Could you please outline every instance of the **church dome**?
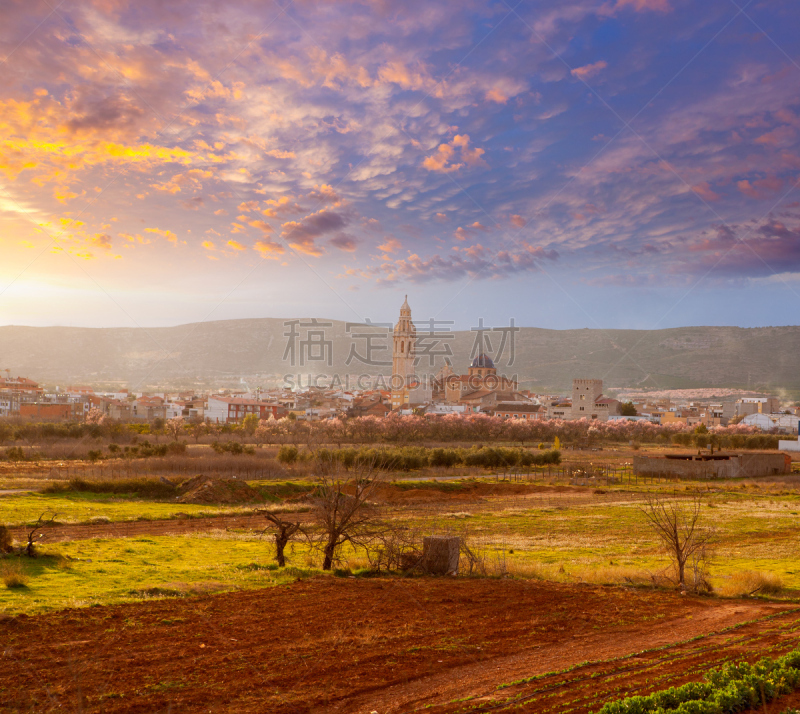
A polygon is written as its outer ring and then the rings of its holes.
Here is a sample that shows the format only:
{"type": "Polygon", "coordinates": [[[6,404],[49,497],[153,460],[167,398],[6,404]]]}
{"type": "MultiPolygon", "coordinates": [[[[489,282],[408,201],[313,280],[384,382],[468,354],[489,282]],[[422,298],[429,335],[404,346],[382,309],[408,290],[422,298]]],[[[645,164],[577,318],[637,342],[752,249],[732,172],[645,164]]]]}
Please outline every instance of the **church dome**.
{"type": "Polygon", "coordinates": [[[474,368],[485,368],[494,369],[495,366],[491,358],[487,355],[482,353],[478,356],[474,358],[471,367],[474,368]]]}

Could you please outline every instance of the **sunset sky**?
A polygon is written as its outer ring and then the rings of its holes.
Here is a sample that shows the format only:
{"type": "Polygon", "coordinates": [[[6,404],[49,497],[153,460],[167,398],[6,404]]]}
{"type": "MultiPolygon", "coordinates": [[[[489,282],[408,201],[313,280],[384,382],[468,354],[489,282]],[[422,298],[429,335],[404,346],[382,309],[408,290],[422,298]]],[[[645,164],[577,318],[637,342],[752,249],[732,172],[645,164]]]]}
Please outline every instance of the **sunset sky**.
{"type": "Polygon", "coordinates": [[[392,321],[407,292],[416,319],[452,320],[460,329],[485,321],[555,328],[653,328],[705,324],[750,326],[796,324],[800,308],[800,4],[791,0],[549,0],[538,2],[389,2],[85,0],[5,0],[0,32],[0,324],[111,326],[148,326],[233,318],[313,316],[351,320],[392,321]]]}

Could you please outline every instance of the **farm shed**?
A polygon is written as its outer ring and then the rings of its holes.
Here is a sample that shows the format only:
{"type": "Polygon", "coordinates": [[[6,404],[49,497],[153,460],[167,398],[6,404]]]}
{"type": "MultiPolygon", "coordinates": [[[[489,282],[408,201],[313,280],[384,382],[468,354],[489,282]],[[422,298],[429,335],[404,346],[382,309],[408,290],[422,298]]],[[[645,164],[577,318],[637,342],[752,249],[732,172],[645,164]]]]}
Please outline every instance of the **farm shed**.
{"type": "Polygon", "coordinates": [[[781,453],[725,453],[709,454],[668,454],[662,457],[634,456],[633,466],[635,474],[641,476],[654,476],[693,479],[756,477],[789,473],[791,469],[791,460],[788,455],[781,453]]]}

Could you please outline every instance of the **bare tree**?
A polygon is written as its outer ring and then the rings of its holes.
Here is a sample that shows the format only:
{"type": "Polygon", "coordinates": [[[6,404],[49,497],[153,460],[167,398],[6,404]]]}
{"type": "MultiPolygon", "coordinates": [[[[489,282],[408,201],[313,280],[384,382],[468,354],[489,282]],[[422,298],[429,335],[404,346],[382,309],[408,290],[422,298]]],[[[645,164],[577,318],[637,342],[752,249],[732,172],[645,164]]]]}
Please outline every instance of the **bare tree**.
{"type": "Polygon", "coordinates": [[[184,419],[179,416],[169,419],[164,426],[168,434],[172,437],[173,441],[177,442],[181,433],[184,428],[184,419]]]}
{"type": "MultiPolygon", "coordinates": [[[[35,537],[40,530],[46,527],[54,524],[57,515],[55,512],[49,519],[45,519],[45,513],[41,514],[33,528],[29,531],[27,539],[26,554],[30,557],[36,557],[36,552],[35,548],[36,544],[35,537]]],[[[43,538],[43,534],[39,533],[39,538],[43,538]]]]}
{"type": "Polygon", "coordinates": [[[300,523],[284,520],[279,514],[268,511],[260,511],[270,523],[272,528],[275,530],[274,537],[276,549],[276,559],[279,567],[285,567],[285,557],[284,552],[286,546],[291,539],[300,529],[300,523]]]}
{"type": "Polygon", "coordinates": [[[323,570],[330,570],[340,547],[348,542],[357,547],[368,548],[385,529],[384,525],[379,523],[376,510],[369,500],[382,480],[376,473],[372,466],[358,468],[351,478],[343,478],[340,470],[322,474],[318,477],[316,490],[311,499],[313,517],[319,530],[315,532],[309,532],[309,539],[313,546],[321,550],[323,555],[323,570]]]}
{"type": "Polygon", "coordinates": [[[712,532],[701,525],[701,515],[702,497],[696,496],[689,499],[667,499],[651,496],[640,509],[647,518],[672,560],[676,570],[679,589],[686,591],[686,571],[687,563],[693,563],[693,589],[705,584],[705,578],[700,565],[712,540],[712,532]]]}

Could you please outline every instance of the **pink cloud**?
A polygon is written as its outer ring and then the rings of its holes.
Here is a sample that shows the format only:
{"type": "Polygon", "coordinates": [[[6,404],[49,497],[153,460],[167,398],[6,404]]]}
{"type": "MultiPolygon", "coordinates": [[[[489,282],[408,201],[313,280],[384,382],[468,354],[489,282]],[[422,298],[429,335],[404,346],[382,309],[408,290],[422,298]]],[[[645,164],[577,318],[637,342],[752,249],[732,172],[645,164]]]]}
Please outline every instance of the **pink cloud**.
{"type": "Polygon", "coordinates": [[[493,88],[486,92],[485,97],[487,101],[503,104],[507,103],[508,99],[508,96],[498,89],[493,88]]]}
{"type": "Polygon", "coordinates": [[[393,253],[400,250],[402,247],[402,243],[398,240],[396,238],[390,237],[382,244],[377,246],[378,249],[386,253],[393,253]]]}
{"type": "Polygon", "coordinates": [[[578,79],[585,80],[594,76],[607,67],[607,62],[603,60],[595,62],[595,63],[572,69],[571,74],[578,79]]]}
{"type": "Polygon", "coordinates": [[[783,180],[777,177],[767,177],[767,178],[756,180],[751,183],[749,180],[744,180],[738,181],[736,185],[740,192],[751,198],[760,200],[768,198],[778,192],[783,187],[783,180]]]}
{"type": "Polygon", "coordinates": [[[705,201],[710,202],[716,201],[720,199],[720,195],[712,190],[708,182],[703,182],[692,187],[692,190],[705,201]]]}
{"type": "Polygon", "coordinates": [[[793,143],[797,134],[793,127],[784,125],[776,128],[769,132],[762,135],[755,139],[755,143],[774,146],[782,145],[787,146],[793,143]]]}
{"type": "Polygon", "coordinates": [[[485,152],[482,148],[470,148],[470,136],[466,135],[455,135],[451,142],[439,146],[434,154],[424,159],[423,166],[430,171],[445,173],[457,171],[465,165],[472,166],[487,166],[486,162],[481,158],[485,152]],[[459,154],[460,162],[452,164],[457,148],[460,150],[459,154]]]}
{"type": "Polygon", "coordinates": [[[668,12],[672,9],[668,0],[617,0],[615,7],[615,9],[630,7],[639,12],[647,11],[648,10],[662,12],[668,12]]]}

